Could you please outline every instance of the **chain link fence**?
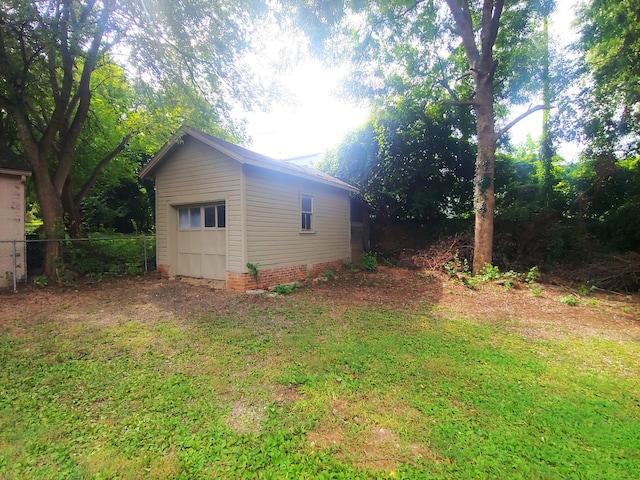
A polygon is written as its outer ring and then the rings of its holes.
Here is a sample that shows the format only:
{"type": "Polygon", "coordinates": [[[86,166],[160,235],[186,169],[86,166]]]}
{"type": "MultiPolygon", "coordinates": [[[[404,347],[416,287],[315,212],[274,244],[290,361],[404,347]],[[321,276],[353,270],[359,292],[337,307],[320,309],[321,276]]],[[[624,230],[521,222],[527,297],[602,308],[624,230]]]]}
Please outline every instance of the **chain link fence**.
{"type": "Polygon", "coordinates": [[[42,276],[45,242],[58,242],[62,253],[58,270],[58,274],[62,282],[71,282],[81,276],[95,277],[100,279],[125,274],[137,275],[155,270],[155,236],[139,236],[95,237],[76,239],[43,240],[36,237],[23,240],[0,240],[0,287],[12,287],[16,292],[18,283],[26,282],[30,277],[41,283],[48,280],[42,276]]]}

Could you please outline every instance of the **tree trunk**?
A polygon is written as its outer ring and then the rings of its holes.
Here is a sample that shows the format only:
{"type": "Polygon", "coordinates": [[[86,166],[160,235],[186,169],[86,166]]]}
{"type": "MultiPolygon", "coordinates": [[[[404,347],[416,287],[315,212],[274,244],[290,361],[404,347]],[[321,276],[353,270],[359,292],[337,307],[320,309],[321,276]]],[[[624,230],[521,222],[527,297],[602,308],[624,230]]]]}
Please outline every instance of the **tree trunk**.
{"type": "Polygon", "coordinates": [[[85,232],[83,225],[81,212],[79,207],[74,198],[71,179],[69,174],[63,188],[61,199],[65,218],[64,218],[67,231],[72,238],[84,238],[85,232]]]}
{"type": "Polygon", "coordinates": [[[478,144],[474,185],[475,233],[474,242],[473,271],[474,275],[484,268],[486,264],[492,264],[495,198],[494,185],[496,140],[494,120],[494,102],[493,67],[487,70],[483,69],[475,74],[476,84],[476,91],[474,108],[476,113],[478,144]]]}
{"type": "Polygon", "coordinates": [[[40,207],[40,215],[43,221],[43,228],[45,235],[44,275],[56,283],[58,278],[58,268],[61,255],[61,246],[58,239],[62,238],[64,232],[62,204],[48,173],[46,163],[42,162],[45,165],[33,165],[35,183],[37,196],[40,207]]]}

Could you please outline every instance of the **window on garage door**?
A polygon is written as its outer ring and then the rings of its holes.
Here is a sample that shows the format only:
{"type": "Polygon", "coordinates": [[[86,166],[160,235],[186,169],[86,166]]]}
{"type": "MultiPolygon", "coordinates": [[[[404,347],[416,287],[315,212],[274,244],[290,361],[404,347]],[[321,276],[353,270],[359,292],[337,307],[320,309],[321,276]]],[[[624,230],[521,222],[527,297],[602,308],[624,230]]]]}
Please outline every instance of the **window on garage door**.
{"type": "Polygon", "coordinates": [[[190,230],[200,230],[204,227],[205,229],[226,228],[226,211],[224,203],[214,205],[206,205],[194,207],[184,207],[178,209],[178,222],[179,230],[185,231],[190,230]]]}

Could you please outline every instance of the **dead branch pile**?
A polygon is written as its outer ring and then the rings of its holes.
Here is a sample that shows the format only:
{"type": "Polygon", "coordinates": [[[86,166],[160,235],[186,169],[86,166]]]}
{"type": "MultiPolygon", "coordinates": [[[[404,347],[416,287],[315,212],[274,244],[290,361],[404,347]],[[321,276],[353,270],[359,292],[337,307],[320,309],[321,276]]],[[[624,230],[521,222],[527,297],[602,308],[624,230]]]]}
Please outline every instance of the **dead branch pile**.
{"type": "Polygon", "coordinates": [[[442,271],[446,263],[452,261],[457,254],[460,259],[471,259],[473,249],[468,237],[459,234],[442,239],[424,249],[417,250],[409,249],[402,250],[397,261],[398,266],[408,268],[423,269],[429,271],[442,271]]]}
{"type": "Polygon", "coordinates": [[[622,254],[609,256],[597,259],[574,272],[570,273],[571,279],[585,285],[591,285],[604,290],[615,292],[638,292],[640,289],[640,254],[632,252],[622,254]]]}

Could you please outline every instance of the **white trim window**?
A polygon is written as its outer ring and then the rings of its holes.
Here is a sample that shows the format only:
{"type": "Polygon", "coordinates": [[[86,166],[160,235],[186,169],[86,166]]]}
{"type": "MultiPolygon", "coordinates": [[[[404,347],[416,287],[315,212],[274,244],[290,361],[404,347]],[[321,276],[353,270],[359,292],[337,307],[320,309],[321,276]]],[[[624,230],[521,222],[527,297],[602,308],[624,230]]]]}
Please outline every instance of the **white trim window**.
{"type": "Polygon", "coordinates": [[[313,196],[309,195],[301,194],[301,232],[312,232],[314,224],[313,223],[313,196]]]}
{"type": "Polygon", "coordinates": [[[208,205],[189,207],[184,207],[178,208],[178,227],[180,231],[192,230],[211,229],[216,228],[220,229],[226,227],[226,209],[224,204],[218,204],[214,205],[208,205]]]}

